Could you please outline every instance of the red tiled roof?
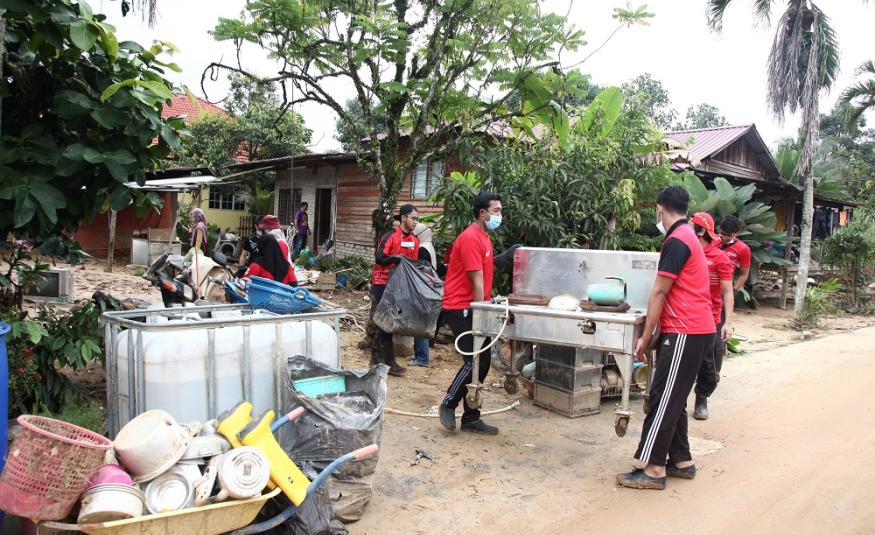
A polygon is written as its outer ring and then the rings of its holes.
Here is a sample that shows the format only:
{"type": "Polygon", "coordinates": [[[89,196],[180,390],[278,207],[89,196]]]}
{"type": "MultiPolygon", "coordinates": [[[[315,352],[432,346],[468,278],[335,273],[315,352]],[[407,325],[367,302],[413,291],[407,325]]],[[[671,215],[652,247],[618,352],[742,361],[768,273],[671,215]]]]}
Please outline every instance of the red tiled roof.
{"type": "Polygon", "coordinates": [[[183,93],[174,96],[171,100],[169,105],[165,105],[162,111],[162,118],[175,117],[184,117],[186,121],[193,120],[203,113],[209,113],[229,116],[227,111],[199,97],[194,96],[194,103],[187,94],[183,93]]]}
{"type": "Polygon", "coordinates": [[[673,131],[664,133],[666,137],[684,145],[693,137],[694,142],[685,149],[697,160],[703,160],[716,154],[746,134],[754,127],[751,123],[747,125],[738,125],[701,129],[673,131]]]}

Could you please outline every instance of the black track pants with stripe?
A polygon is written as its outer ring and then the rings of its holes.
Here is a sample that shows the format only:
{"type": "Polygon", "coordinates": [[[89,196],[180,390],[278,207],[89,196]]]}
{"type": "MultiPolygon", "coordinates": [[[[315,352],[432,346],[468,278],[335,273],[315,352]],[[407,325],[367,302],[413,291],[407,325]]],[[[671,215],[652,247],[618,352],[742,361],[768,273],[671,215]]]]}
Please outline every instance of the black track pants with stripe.
{"type": "Polygon", "coordinates": [[[714,342],[714,334],[694,335],[667,333],[659,338],[656,366],[650,391],[650,410],[645,418],[641,438],[634,458],[650,464],[664,466],[667,460],[676,463],[691,460],[687,431],[687,421],[686,404],[699,370],[703,356],[710,350],[714,342]]]}
{"type": "MultiPolygon", "coordinates": [[[[464,411],[461,421],[466,424],[480,419],[480,411],[469,406],[465,397],[467,393],[467,385],[473,382],[473,358],[469,356],[463,356],[464,361],[452,382],[443,401],[444,404],[453,409],[457,407],[460,401],[464,403],[464,411]]],[[[463,310],[443,310],[445,321],[452,331],[454,340],[462,333],[472,329],[472,313],[470,309],[463,310]]],[[[487,351],[478,355],[479,361],[479,382],[483,382],[488,374],[491,362],[491,352],[487,351]]],[[[459,348],[466,352],[473,352],[473,335],[468,335],[459,340],[459,348]]],[[[484,345],[488,345],[491,339],[486,339],[484,345]]]]}

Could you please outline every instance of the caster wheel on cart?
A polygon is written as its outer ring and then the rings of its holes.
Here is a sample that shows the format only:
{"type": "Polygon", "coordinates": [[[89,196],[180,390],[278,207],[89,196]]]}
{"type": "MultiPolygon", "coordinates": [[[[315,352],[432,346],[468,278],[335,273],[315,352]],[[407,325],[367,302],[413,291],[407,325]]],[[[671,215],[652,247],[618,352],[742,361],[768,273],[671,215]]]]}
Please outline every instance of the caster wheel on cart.
{"type": "Polygon", "coordinates": [[[482,398],[480,390],[481,386],[479,385],[468,385],[469,392],[466,396],[466,400],[468,404],[471,408],[478,409],[482,408],[482,398]]]}
{"type": "Polygon", "coordinates": [[[615,432],[617,436],[621,437],[625,436],[628,427],[629,417],[617,417],[615,424],[615,432]]]}

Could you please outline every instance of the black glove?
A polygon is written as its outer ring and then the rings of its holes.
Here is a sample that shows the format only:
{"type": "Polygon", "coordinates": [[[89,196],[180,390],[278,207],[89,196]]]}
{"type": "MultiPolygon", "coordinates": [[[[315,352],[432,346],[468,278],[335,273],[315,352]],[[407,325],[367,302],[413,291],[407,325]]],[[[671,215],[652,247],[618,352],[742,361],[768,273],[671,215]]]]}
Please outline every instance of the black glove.
{"type": "Polygon", "coordinates": [[[523,245],[519,244],[514,244],[504,252],[499,255],[496,255],[493,260],[494,265],[500,269],[502,269],[508,265],[508,264],[512,265],[515,251],[523,245]]]}
{"type": "Polygon", "coordinates": [[[388,258],[391,263],[397,264],[401,263],[401,261],[403,257],[400,255],[389,255],[388,258]]]}
{"type": "Polygon", "coordinates": [[[239,266],[235,273],[235,278],[242,278],[245,274],[247,270],[247,266],[239,266]]]}

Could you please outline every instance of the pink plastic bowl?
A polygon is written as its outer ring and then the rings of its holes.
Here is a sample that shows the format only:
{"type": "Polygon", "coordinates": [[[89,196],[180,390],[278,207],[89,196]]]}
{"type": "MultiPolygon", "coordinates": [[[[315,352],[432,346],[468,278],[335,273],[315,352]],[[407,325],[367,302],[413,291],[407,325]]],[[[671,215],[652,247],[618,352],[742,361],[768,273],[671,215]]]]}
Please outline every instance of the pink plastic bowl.
{"type": "Polygon", "coordinates": [[[91,477],[88,482],[87,489],[102,484],[110,484],[133,485],[132,477],[118,464],[104,464],[98,468],[96,472],[91,477]]]}

